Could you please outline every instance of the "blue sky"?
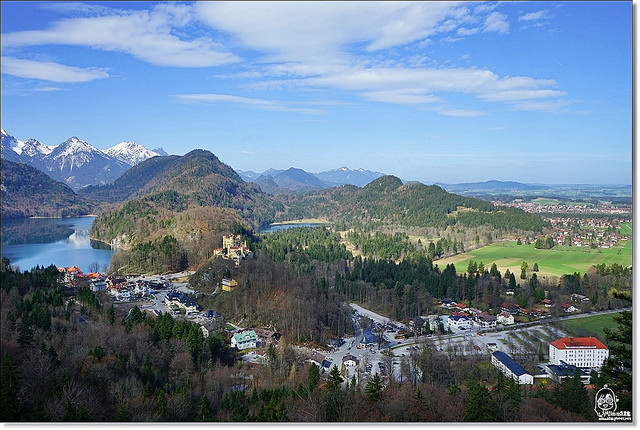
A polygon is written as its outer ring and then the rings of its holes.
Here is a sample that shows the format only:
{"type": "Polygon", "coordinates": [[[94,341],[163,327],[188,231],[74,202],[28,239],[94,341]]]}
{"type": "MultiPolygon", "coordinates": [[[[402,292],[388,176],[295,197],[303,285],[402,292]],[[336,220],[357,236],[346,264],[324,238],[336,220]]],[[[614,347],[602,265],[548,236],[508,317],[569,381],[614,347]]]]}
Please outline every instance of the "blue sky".
{"type": "Polygon", "coordinates": [[[236,170],[286,169],[294,166],[314,173],[344,166],[373,170],[427,183],[455,183],[495,179],[535,183],[632,183],[632,2],[431,2],[250,2],[155,3],[151,2],[1,2],[2,59],[1,123],[6,132],[20,139],[34,138],[53,146],[74,135],[103,150],[126,139],[181,155],[195,148],[208,149],[236,170]]]}

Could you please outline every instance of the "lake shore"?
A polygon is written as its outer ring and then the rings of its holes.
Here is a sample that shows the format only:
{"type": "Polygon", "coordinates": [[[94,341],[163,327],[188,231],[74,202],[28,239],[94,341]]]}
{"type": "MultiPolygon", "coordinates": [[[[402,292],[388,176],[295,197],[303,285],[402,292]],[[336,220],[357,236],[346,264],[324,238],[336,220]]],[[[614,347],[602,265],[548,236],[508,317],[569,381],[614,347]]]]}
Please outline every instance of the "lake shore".
{"type": "Polygon", "coordinates": [[[325,219],[319,218],[311,218],[309,219],[305,219],[295,220],[280,222],[274,222],[270,224],[271,226],[284,225],[307,224],[332,224],[331,222],[325,219]]]}

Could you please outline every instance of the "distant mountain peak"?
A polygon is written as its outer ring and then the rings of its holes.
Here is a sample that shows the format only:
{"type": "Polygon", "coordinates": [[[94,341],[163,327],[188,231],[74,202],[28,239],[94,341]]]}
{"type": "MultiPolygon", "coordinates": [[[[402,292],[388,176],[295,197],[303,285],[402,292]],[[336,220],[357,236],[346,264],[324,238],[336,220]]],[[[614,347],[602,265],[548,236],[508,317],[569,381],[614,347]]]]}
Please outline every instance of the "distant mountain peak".
{"type": "Polygon", "coordinates": [[[97,185],[111,182],[120,176],[129,168],[144,160],[161,155],[167,155],[164,150],[151,151],[133,141],[123,141],[104,151],[97,148],[76,136],[72,136],[57,146],[49,146],[35,139],[31,139],[24,141],[11,136],[3,127],[1,133],[2,159],[25,164],[38,168],[53,179],[67,184],[76,190],[89,185],[97,185]]]}
{"type": "Polygon", "coordinates": [[[345,166],[339,168],[324,172],[317,173],[315,176],[331,186],[351,184],[361,187],[365,186],[373,180],[385,175],[383,173],[366,170],[362,168],[358,168],[357,170],[353,170],[345,166]]]}
{"type": "Polygon", "coordinates": [[[143,146],[133,141],[123,141],[103,151],[107,154],[121,161],[133,166],[149,158],[161,155],[157,152],[149,150],[143,146]]]}

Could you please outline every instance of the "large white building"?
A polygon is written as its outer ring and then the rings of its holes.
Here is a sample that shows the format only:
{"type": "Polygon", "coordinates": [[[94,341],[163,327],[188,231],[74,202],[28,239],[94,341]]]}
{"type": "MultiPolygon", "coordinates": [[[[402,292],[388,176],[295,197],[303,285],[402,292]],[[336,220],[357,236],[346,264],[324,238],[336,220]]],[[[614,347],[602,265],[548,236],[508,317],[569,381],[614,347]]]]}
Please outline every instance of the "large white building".
{"type": "Polygon", "coordinates": [[[506,353],[499,351],[495,351],[492,355],[492,364],[508,377],[520,384],[533,384],[534,380],[533,376],[530,374],[518,364],[506,353]]]}
{"type": "Polygon", "coordinates": [[[609,357],[609,348],[595,337],[577,337],[575,338],[562,338],[550,343],[549,350],[549,363],[559,365],[564,363],[581,368],[600,368],[605,360],[609,357]]]}

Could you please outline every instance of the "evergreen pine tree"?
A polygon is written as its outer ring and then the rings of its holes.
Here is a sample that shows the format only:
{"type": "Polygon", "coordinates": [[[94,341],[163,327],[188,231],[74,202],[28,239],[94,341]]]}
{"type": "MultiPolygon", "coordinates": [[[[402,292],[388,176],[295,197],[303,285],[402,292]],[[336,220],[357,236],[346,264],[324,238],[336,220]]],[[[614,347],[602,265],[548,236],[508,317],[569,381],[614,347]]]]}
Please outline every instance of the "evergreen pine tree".
{"type": "Polygon", "coordinates": [[[366,385],[365,392],[369,401],[373,403],[379,401],[382,396],[382,388],[383,390],[382,380],[377,372],[373,377],[368,380],[366,385]]]}

